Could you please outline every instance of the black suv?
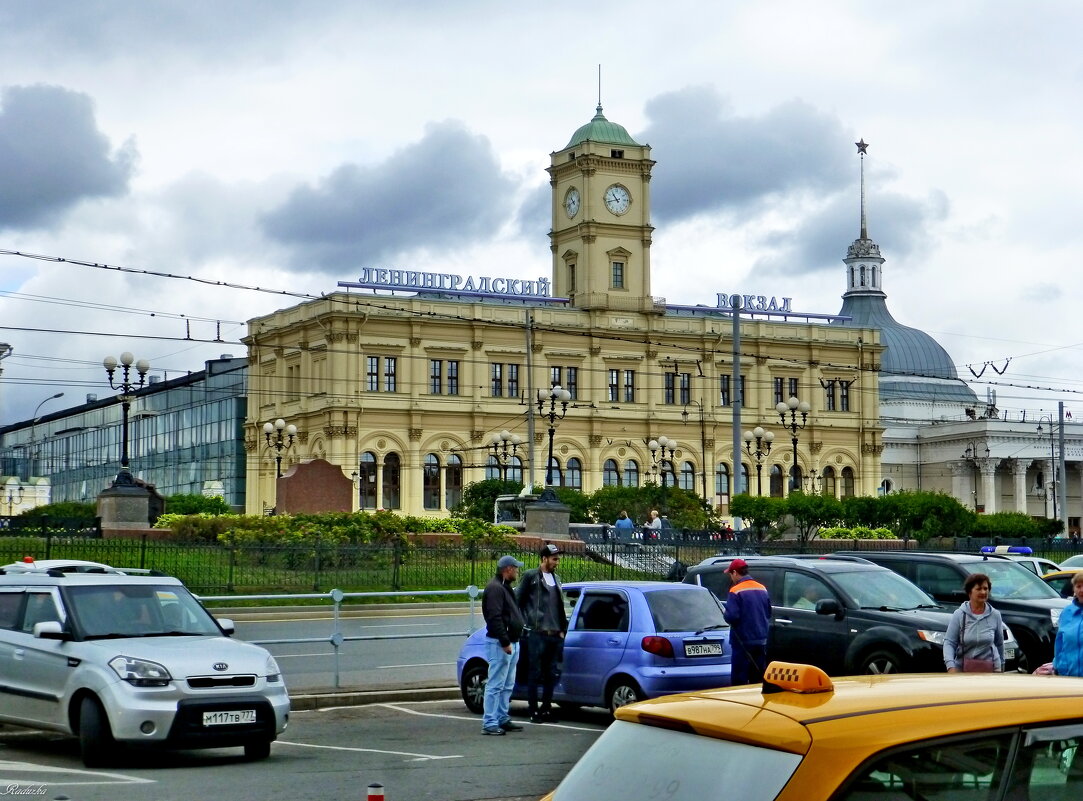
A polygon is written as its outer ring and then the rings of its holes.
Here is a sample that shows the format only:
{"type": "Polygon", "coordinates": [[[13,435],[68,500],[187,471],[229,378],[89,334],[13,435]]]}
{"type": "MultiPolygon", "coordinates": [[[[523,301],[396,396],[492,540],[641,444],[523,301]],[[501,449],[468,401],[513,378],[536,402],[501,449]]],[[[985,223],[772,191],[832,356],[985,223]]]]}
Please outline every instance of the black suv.
{"type": "Polygon", "coordinates": [[[853,551],[836,554],[867,560],[892,570],[903,576],[950,609],[966,600],[963,585],[967,576],[973,573],[983,573],[989,576],[992,584],[990,601],[1010,628],[1023,652],[1019,667],[1031,670],[1052,659],[1054,641],[1061,611],[1065,606],[1065,600],[1033,572],[1009,559],[994,555],[892,551],[853,551]]]}
{"type": "MultiPolygon", "coordinates": [[[[771,596],[773,611],[768,651],[769,659],[816,664],[831,675],[871,674],[903,672],[944,672],[942,645],[951,615],[915,586],[889,570],[867,562],[845,559],[812,559],[781,557],[747,557],[750,575],[765,586],[771,596]]],[[[725,573],[732,556],[711,557],[688,571],[684,581],[708,587],[724,602],[732,582],[725,573]]],[[[1006,648],[1006,669],[1015,668],[1014,646],[1006,648]]]]}

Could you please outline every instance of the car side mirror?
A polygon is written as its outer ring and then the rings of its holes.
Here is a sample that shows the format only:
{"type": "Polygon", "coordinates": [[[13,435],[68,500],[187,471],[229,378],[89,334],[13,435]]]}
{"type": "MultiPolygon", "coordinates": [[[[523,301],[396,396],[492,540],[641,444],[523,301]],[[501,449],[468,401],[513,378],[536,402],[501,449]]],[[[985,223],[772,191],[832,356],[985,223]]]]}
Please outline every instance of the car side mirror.
{"type": "Polygon", "coordinates": [[[44,621],[34,624],[32,632],[35,638],[59,640],[71,640],[71,635],[65,631],[62,625],[59,621],[44,621]]]}
{"type": "Polygon", "coordinates": [[[232,636],[235,632],[235,625],[233,619],[223,618],[216,618],[216,621],[226,636],[232,636]]]}
{"type": "Polygon", "coordinates": [[[838,601],[833,598],[827,598],[816,601],[815,612],[820,615],[834,615],[836,619],[842,619],[843,615],[843,611],[838,601]]]}

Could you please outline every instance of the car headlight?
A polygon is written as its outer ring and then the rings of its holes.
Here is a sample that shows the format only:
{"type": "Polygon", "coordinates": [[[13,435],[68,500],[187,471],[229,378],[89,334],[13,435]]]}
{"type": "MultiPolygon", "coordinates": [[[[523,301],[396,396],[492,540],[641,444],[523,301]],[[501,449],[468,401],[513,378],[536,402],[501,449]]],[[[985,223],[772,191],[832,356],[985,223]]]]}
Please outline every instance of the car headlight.
{"type": "Polygon", "coordinates": [[[147,660],[124,656],[117,656],[108,663],[121,679],[136,687],[156,687],[167,686],[172,680],[168,670],[160,664],[147,660]]]}
{"type": "Polygon", "coordinates": [[[1059,620],[1061,615],[1062,609],[1060,608],[1050,609],[1050,614],[1052,625],[1055,627],[1059,627],[1059,620]]]}
{"type": "Polygon", "coordinates": [[[917,630],[917,636],[924,641],[943,646],[945,640],[946,633],[941,631],[925,630],[917,630]]]}
{"type": "Polygon", "coordinates": [[[269,682],[277,682],[281,681],[281,671],[276,661],[272,655],[268,654],[265,669],[266,680],[269,682]]]}

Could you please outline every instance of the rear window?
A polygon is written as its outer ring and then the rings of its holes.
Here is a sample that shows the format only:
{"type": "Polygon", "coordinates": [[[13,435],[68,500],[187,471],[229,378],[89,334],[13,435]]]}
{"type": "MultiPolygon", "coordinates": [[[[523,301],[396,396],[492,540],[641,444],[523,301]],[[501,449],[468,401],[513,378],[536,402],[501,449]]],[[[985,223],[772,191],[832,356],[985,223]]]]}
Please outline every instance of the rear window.
{"type": "Polygon", "coordinates": [[[574,766],[555,791],[554,801],[627,801],[634,798],[647,798],[668,801],[693,801],[730,796],[745,801],[770,801],[775,798],[800,764],[800,755],[624,721],[616,721],[609,728],[574,766]]]}
{"type": "Polygon", "coordinates": [[[704,590],[660,590],[644,593],[658,632],[673,632],[698,631],[711,627],[727,627],[721,608],[710,591],[704,590]]]}

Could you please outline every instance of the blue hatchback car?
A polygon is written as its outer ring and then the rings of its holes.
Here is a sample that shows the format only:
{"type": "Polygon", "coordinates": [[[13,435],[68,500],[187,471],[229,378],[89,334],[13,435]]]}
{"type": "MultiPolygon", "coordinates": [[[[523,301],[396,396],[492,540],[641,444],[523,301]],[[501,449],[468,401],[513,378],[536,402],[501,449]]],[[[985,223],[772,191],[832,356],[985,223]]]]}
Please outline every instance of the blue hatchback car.
{"type": "MultiPolygon", "coordinates": [[[[571,609],[559,680],[554,689],[554,700],[563,706],[603,706],[613,710],[630,702],[675,693],[730,685],[731,655],[729,631],[720,606],[711,591],[696,585],[646,581],[570,582],[563,585],[571,609]]],[[[457,675],[464,702],[471,711],[481,714],[487,671],[485,656],[485,628],[471,633],[459,653],[457,675]]],[[[513,698],[526,699],[525,658],[520,660],[520,670],[513,698]]]]}

